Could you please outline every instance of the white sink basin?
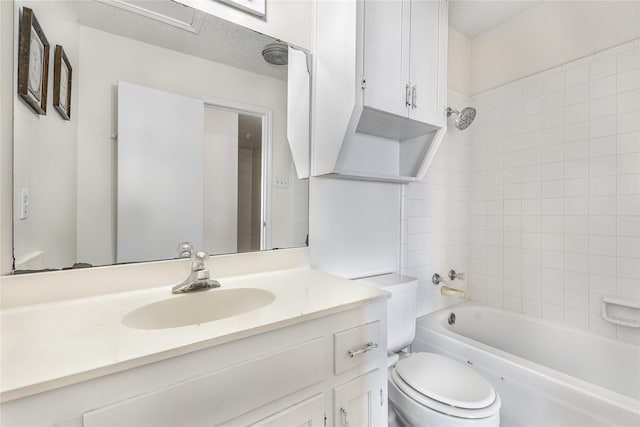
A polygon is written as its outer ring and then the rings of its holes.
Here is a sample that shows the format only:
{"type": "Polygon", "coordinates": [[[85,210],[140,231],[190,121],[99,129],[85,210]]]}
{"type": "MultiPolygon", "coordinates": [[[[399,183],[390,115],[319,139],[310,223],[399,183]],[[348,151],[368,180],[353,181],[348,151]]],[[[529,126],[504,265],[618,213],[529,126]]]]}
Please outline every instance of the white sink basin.
{"type": "Polygon", "coordinates": [[[238,315],[264,307],[274,301],[275,297],[271,292],[262,289],[252,288],[239,288],[235,289],[221,289],[197,292],[173,296],[169,298],[142,306],[128,313],[123,319],[123,324],[129,327],[137,329],[162,329],[201,324],[238,315]]]}

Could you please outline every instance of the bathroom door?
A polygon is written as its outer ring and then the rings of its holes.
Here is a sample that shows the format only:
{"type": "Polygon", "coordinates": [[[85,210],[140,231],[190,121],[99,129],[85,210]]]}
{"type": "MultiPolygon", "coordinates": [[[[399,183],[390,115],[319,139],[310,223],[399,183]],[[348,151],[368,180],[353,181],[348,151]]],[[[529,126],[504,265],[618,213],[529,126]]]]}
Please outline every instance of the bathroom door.
{"type": "Polygon", "coordinates": [[[117,263],[175,258],[178,242],[189,241],[197,248],[202,248],[203,224],[203,152],[204,106],[203,101],[125,82],[118,82],[118,121],[116,259],[117,263]]]}

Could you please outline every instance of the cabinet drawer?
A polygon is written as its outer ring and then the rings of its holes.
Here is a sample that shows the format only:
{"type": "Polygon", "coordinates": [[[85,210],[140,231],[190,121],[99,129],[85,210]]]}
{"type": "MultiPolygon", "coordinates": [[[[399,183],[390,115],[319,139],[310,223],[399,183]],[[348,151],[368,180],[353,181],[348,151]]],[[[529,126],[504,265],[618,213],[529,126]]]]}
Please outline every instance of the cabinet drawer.
{"type": "Polygon", "coordinates": [[[339,374],[343,372],[375,359],[386,352],[386,345],[381,340],[380,322],[376,321],[334,334],[334,374],[339,374]]]}
{"type": "Polygon", "coordinates": [[[324,373],[324,338],[318,338],[287,349],[238,364],[204,376],[176,384],[166,388],[85,413],[82,424],[86,427],[110,426],[155,427],[159,426],[216,425],[311,385],[322,381],[324,373]]]}

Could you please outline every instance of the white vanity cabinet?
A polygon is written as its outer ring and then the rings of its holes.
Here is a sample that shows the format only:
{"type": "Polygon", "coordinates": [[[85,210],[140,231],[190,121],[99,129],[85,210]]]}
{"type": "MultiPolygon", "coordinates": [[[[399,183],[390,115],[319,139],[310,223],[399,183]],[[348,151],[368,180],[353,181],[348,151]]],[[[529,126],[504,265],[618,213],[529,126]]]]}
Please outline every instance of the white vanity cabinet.
{"type": "MultiPolygon", "coordinates": [[[[383,297],[370,303],[281,328],[262,333],[247,334],[234,341],[219,345],[202,343],[201,349],[163,360],[161,356],[153,363],[2,403],[1,425],[22,426],[98,427],[103,426],[264,426],[359,426],[354,420],[370,419],[369,425],[383,425],[378,421],[386,411],[386,302],[383,297]],[[347,425],[339,419],[340,409],[348,411],[347,425]]],[[[161,332],[151,332],[160,340],[161,332]]]]}
{"type": "Polygon", "coordinates": [[[448,5],[446,0],[431,1],[411,0],[394,0],[390,1],[364,0],[359,5],[359,21],[362,28],[362,41],[358,47],[358,59],[361,78],[362,103],[364,107],[386,112],[432,125],[443,127],[445,123],[447,70],[448,5]]]}

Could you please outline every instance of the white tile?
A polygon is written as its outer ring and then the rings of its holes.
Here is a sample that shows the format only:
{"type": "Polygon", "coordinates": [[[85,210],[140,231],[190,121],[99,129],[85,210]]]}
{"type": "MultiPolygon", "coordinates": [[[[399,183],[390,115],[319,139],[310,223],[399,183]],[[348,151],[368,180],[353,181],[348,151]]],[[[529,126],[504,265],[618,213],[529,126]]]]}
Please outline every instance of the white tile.
{"type": "MultiPolygon", "coordinates": [[[[563,233],[564,231],[563,225],[564,217],[561,215],[542,215],[542,232],[549,233],[563,233]]],[[[546,200],[551,200],[550,198],[546,200]]]]}
{"type": "Polygon", "coordinates": [[[637,280],[640,279],[640,263],[638,258],[634,258],[618,257],[617,262],[616,269],[617,267],[618,278],[625,278],[637,280]]]}
{"type": "MultiPolygon", "coordinates": [[[[546,282],[542,287],[542,302],[550,304],[562,304],[564,300],[564,289],[561,287],[549,286],[546,282]]],[[[553,284],[553,281],[549,281],[550,284],[553,284]]]]}
{"type": "Polygon", "coordinates": [[[575,179],[584,178],[588,177],[589,165],[589,161],[586,159],[577,159],[577,160],[564,161],[564,169],[565,179],[575,179]]]}
{"type": "Polygon", "coordinates": [[[618,175],[635,174],[640,173],[640,153],[636,152],[623,154],[617,156],[617,171],[618,175]]]}
{"type": "Polygon", "coordinates": [[[617,72],[620,73],[640,68],[640,49],[634,48],[636,49],[630,49],[620,53],[617,56],[617,72]]]}
{"type": "Polygon", "coordinates": [[[616,215],[616,196],[591,196],[589,199],[589,212],[591,216],[603,216],[616,215]]]}
{"type": "Polygon", "coordinates": [[[503,307],[504,309],[515,312],[520,313],[522,309],[521,306],[522,302],[520,297],[518,296],[514,296],[506,294],[504,296],[503,307]]]}
{"type": "Polygon", "coordinates": [[[589,157],[589,144],[587,140],[576,140],[578,141],[568,142],[564,144],[564,156],[565,160],[583,159],[589,157]]]}
{"type": "Polygon", "coordinates": [[[617,119],[617,133],[624,134],[629,133],[636,132],[640,131],[640,109],[635,111],[631,111],[618,114],[617,119]]]}
{"type": "MultiPolygon", "coordinates": [[[[544,146],[542,150],[542,159],[543,163],[563,162],[564,158],[564,144],[558,144],[554,145],[544,146]]],[[[616,154],[615,151],[611,154],[616,154]]]]}
{"type": "Polygon", "coordinates": [[[522,260],[523,265],[537,266],[540,267],[541,263],[541,253],[540,249],[534,249],[522,248],[522,260]]]}
{"type": "Polygon", "coordinates": [[[488,200],[490,201],[486,201],[486,211],[487,215],[502,215],[503,213],[503,201],[501,200],[488,200]]]}
{"type": "Polygon", "coordinates": [[[535,182],[524,182],[522,185],[522,199],[528,199],[536,198],[538,199],[542,197],[542,190],[541,181],[535,182]]]}
{"type": "Polygon", "coordinates": [[[589,118],[592,119],[605,117],[615,115],[617,112],[617,100],[618,98],[615,94],[613,95],[591,101],[589,105],[589,118]]]}
{"type": "MultiPolygon", "coordinates": [[[[541,215],[524,215],[521,219],[521,228],[523,232],[534,233],[539,233],[542,231],[541,220],[541,215]]],[[[508,219],[508,217],[504,219],[508,219]]]]}
{"type": "Polygon", "coordinates": [[[566,289],[564,293],[565,297],[565,307],[587,311],[589,307],[589,294],[585,289],[584,291],[576,290],[566,289]]]}
{"type": "Polygon", "coordinates": [[[564,140],[568,142],[573,141],[587,139],[589,138],[589,128],[590,122],[585,120],[585,121],[572,124],[568,125],[565,125],[565,131],[564,140]]]}
{"type": "Polygon", "coordinates": [[[504,203],[504,215],[521,215],[522,213],[522,201],[518,199],[519,200],[505,200],[504,203]]]}
{"type": "Polygon", "coordinates": [[[617,57],[614,55],[595,61],[589,64],[590,81],[591,80],[593,81],[616,74],[617,68],[617,57]]]}
{"type": "Polygon", "coordinates": [[[543,181],[542,186],[542,195],[543,199],[558,199],[564,197],[564,182],[561,180],[549,180],[547,181],[543,181]]]}
{"type": "Polygon", "coordinates": [[[544,128],[542,132],[542,145],[545,146],[561,144],[565,141],[565,130],[564,126],[558,126],[556,127],[544,128]]]}
{"type": "Polygon", "coordinates": [[[595,157],[589,159],[589,176],[592,177],[615,175],[617,174],[617,166],[618,160],[617,156],[607,156],[603,157],[595,157]]]}
{"type": "Polygon", "coordinates": [[[618,74],[617,77],[617,92],[625,92],[640,89],[640,69],[636,69],[618,74]]]}
{"type": "Polygon", "coordinates": [[[618,113],[622,113],[639,110],[640,108],[640,90],[631,90],[633,91],[623,92],[618,94],[617,99],[617,103],[616,107],[618,113]]]}
{"type": "Polygon", "coordinates": [[[616,338],[616,325],[611,323],[604,320],[599,313],[589,313],[589,331],[595,334],[606,337],[614,339],[616,338]]]}
{"type": "Polygon", "coordinates": [[[619,195],[617,198],[617,214],[623,216],[640,215],[640,195],[619,195]]]}
{"type": "Polygon", "coordinates": [[[565,311],[564,322],[567,326],[578,329],[584,330],[588,330],[589,324],[588,325],[589,315],[587,311],[586,311],[565,307],[565,311]]]}
{"type": "MultiPolygon", "coordinates": [[[[503,243],[505,247],[516,248],[522,248],[522,232],[518,232],[504,231],[504,238],[503,243]]],[[[508,252],[517,252],[515,251],[505,251],[505,258],[508,252]]],[[[505,261],[506,263],[506,258],[505,261]]]]}
{"type": "Polygon", "coordinates": [[[505,216],[504,219],[504,230],[507,231],[520,231],[522,228],[522,220],[520,216],[505,216]]]}
{"type": "Polygon", "coordinates": [[[542,198],[542,215],[563,215],[563,211],[564,205],[562,198],[542,198]]]}
{"type": "Polygon", "coordinates": [[[505,168],[509,168],[518,167],[522,165],[522,152],[520,151],[512,151],[514,152],[505,153],[503,157],[504,166],[505,168]]]}
{"type": "Polygon", "coordinates": [[[591,235],[606,236],[616,236],[616,216],[612,215],[591,215],[589,218],[589,232],[591,235]]]}
{"type": "Polygon", "coordinates": [[[640,280],[638,279],[620,278],[617,282],[617,295],[624,298],[629,298],[637,301],[640,300],[640,280]]]}
{"type": "Polygon", "coordinates": [[[589,187],[589,196],[612,196],[617,194],[617,176],[602,176],[600,177],[594,177],[590,178],[589,187]]]}
{"type": "Polygon", "coordinates": [[[589,123],[589,134],[590,138],[597,138],[610,135],[615,135],[617,132],[618,124],[625,127],[631,127],[628,122],[621,123],[619,117],[615,116],[609,116],[596,119],[592,119],[589,123]]]}
{"type": "Polygon", "coordinates": [[[554,110],[564,108],[565,104],[565,96],[564,91],[560,91],[544,94],[542,98],[542,105],[543,111],[554,110]]]}
{"type": "Polygon", "coordinates": [[[522,181],[522,168],[520,167],[514,167],[510,168],[505,168],[503,174],[503,181],[505,184],[508,183],[517,183],[522,181]]]}
{"type": "Polygon", "coordinates": [[[524,298],[522,300],[522,313],[528,316],[539,318],[543,317],[542,316],[542,304],[540,301],[524,298]]]}
{"type": "MultiPolygon", "coordinates": [[[[636,258],[640,258],[640,238],[636,237],[617,237],[617,256],[621,257],[636,258]]],[[[640,260],[637,261],[640,262],[640,260]]]]}
{"type": "Polygon", "coordinates": [[[584,65],[576,66],[565,71],[565,86],[568,87],[586,83],[589,79],[589,68],[588,63],[584,65]]]}
{"type": "Polygon", "coordinates": [[[589,99],[589,87],[588,83],[583,83],[572,87],[568,87],[565,91],[565,106],[569,106],[575,104],[587,102],[589,99]]]}
{"type": "Polygon", "coordinates": [[[589,263],[590,271],[599,273],[604,274],[615,274],[616,270],[616,264],[617,260],[615,256],[589,255],[589,263]]]}
{"type": "Polygon", "coordinates": [[[619,325],[617,327],[617,332],[616,336],[619,341],[621,341],[636,345],[640,345],[640,331],[635,328],[631,328],[619,325]]]}
{"type": "Polygon", "coordinates": [[[522,199],[522,211],[523,215],[541,215],[542,209],[542,199],[522,199]]]}
{"type": "Polygon", "coordinates": [[[540,164],[542,161],[542,150],[541,146],[536,148],[532,148],[523,150],[522,155],[522,162],[523,166],[536,164],[540,164]]]}
{"type": "Polygon", "coordinates": [[[569,197],[564,199],[564,215],[588,215],[588,197],[569,197]]]}
{"type": "MultiPolygon", "coordinates": [[[[560,155],[555,156],[551,157],[556,163],[543,163],[542,168],[542,180],[544,181],[564,179],[564,162],[562,162],[562,154],[564,152],[560,149],[560,155]]],[[[562,184],[560,187],[560,192],[562,189],[562,184]]]]}
{"type": "Polygon", "coordinates": [[[589,217],[585,215],[583,216],[564,216],[563,223],[564,234],[589,234],[589,217]]]}
{"type": "MultiPolygon", "coordinates": [[[[589,97],[591,100],[615,94],[617,87],[617,83],[622,75],[618,76],[618,79],[616,79],[616,74],[611,76],[607,77],[596,80],[591,80],[589,87],[589,97]]],[[[633,89],[633,87],[630,87],[629,90],[633,89]]]]}
{"type": "Polygon", "coordinates": [[[617,137],[613,135],[603,137],[591,139],[589,142],[589,156],[594,157],[611,156],[617,154],[617,137]]]}
{"type": "Polygon", "coordinates": [[[621,175],[617,177],[617,194],[622,195],[627,195],[640,194],[640,174],[632,174],[628,175],[621,175]]]}
{"type": "Polygon", "coordinates": [[[533,78],[527,79],[523,81],[522,90],[522,99],[527,100],[532,98],[542,96],[542,79],[537,77],[533,78]]]}
{"type": "Polygon", "coordinates": [[[588,179],[582,178],[584,179],[568,179],[564,181],[564,189],[565,197],[583,197],[588,195],[589,187],[588,183],[588,179]]]}
{"type": "Polygon", "coordinates": [[[640,216],[616,216],[617,223],[617,227],[616,231],[618,236],[640,237],[640,216]]]}
{"type": "Polygon", "coordinates": [[[541,249],[544,251],[563,251],[563,234],[547,233],[543,233],[541,237],[541,249]]]}
{"type": "Polygon", "coordinates": [[[572,272],[581,272],[585,273],[589,271],[589,258],[588,254],[584,253],[568,252],[564,252],[564,270],[572,272]]]}
{"type": "Polygon", "coordinates": [[[585,121],[589,118],[589,102],[582,102],[566,106],[565,111],[564,118],[565,124],[572,124],[585,121]]]}
{"type": "Polygon", "coordinates": [[[542,127],[543,129],[559,128],[565,124],[565,119],[564,115],[565,111],[563,108],[552,110],[547,110],[543,111],[542,116],[542,127]]]}
{"type": "Polygon", "coordinates": [[[564,323],[564,310],[562,305],[560,305],[561,303],[554,304],[550,303],[543,303],[542,308],[542,318],[547,321],[559,323],[564,323]]]}
{"type": "Polygon", "coordinates": [[[543,90],[543,94],[547,94],[559,91],[563,89],[565,84],[565,73],[562,71],[556,71],[544,76],[542,82],[543,90]]]}
{"type": "Polygon", "coordinates": [[[524,133],[537,131],[542,129],[542,113],[538,113],[529,116],[523,117],[523,122],[522,129],[524,133]]]}
{"type": "Polygon", "coordinates": [[[589,241],[589,253],[593,255],[616,256],[616,237],[612,236],[601,236],[591,235],[589,241]]]}
{"type": "Polygon", "coordinates": [[[563,236],[565,253],[569,252],[574,253],[581,253],[585,254],[588,253],[588,235],[574,234],[564,234],[563,236]]]}
{"type": "Polygon", "coordinates": [[[534,132],[529,132],[522,135],[522,149],[527,149],[539,147],[542,145],[542,135],[543,135],[541,131],[534,132]]]}
{"type": "Polygon", "coordinates": [[[522,232],[522,247],[526,249],[541,249],[541,233],[526,233],[522,232]]]}
{"type": "Polygon", "coordinates": [[[542,97],[536,97],[527,100],[522,103],[522,116],[524,117],[529,116],[535,114],[542,114],[542,97]]]}

